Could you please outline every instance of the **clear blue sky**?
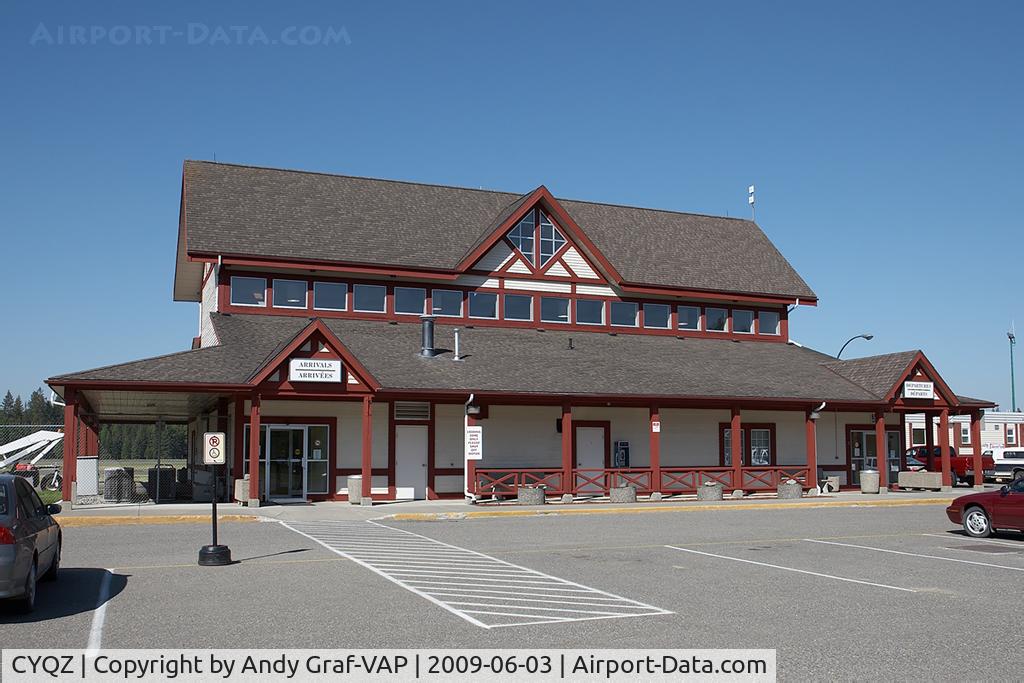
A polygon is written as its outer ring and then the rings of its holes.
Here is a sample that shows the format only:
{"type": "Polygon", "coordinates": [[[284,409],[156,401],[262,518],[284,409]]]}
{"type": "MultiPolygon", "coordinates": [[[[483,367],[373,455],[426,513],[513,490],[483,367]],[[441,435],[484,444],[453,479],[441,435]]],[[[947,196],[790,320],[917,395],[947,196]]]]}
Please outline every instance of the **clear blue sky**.
{"type": "Polygon", "coordinates": [[[848,336],[871,331],[876,339],[850,345],[849,357],[922,347],[956,391],[1009,404],[1007,326],[1020,312],[1022,158],[1024,4],[1013,2],[702,2],[562,3],[402,2],[7,2],[0,4],[0,84],[0,220],[6,300],[0,347],[0,385],[26,394],[52,374],[185,349],[198,328],[196,304],[171,302],[171,293],[182,159],[197,158],[519,191],[545,184],[560,196],[718,214],[747,215],[746,187],[758,187],[758,222],[820,296],[820,308],[801,308],[792,315],[792,338],[833,354],[848,336]],[[290,27],[308,27],[306,42],[335,31],[330,45],[306,45],[290,27]],[[87,45],[68,45],[71,25],[87,26],[87,45]],[[135,32],[150,27],[150,45],[135,32]]]}

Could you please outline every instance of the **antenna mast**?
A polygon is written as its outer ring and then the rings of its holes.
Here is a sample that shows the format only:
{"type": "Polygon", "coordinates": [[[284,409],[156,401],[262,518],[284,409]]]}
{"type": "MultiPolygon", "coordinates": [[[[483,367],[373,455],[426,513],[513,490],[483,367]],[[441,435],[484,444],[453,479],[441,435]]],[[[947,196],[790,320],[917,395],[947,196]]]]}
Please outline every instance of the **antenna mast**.
{"type": "Polygon", "coordinates": [[[755,213],[755,186],[751,184],[748,188],[748,203],[751,209],[751,214],[752,220],[756,220],[755,213]]]}
{"type": "Polygon", "coordinates": [[[1014,348],[1016,344],[1014,325],[1012,321],[1010,329],[1007,333],[1009,343],[1010,359],[1011,402],[1011,410],[1016,413],[1017,410],[1015,384],[1014,359],[1014,348]]]}

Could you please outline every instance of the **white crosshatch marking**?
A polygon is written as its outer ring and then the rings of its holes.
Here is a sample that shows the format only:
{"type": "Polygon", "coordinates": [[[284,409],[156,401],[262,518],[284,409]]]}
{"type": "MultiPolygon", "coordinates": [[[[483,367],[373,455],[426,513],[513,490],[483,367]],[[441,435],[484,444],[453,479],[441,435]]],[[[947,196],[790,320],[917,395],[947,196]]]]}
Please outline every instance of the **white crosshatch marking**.
{"type": "Polygon", "coordinates": [[[421,535],[372,522],[281,522],[284,526],[351,560],[471,623],[486,629],[513,626],[661,615],[672,612],[497,559],[484,554],[437,541],[421,535]]]}

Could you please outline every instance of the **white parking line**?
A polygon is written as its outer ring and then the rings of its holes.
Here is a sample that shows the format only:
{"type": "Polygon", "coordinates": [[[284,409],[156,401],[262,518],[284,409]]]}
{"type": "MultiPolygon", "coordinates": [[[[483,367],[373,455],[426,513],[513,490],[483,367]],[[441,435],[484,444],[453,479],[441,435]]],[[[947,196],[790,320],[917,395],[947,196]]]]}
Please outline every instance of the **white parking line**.
{"type": "Polygon", "coordinates": [[[486,629],[533,624],[552,624],[591,620],[672,614],[666,610],[504,561],[484,554],[441,542],[418,534],[372,522],[281,522],[283,526],[304,536],[469,622],[486,629]]]}
{"type": "Polygon", "coordinates": [[[101,647],[107,605],[110,598],[110,587],[113,575],[112,570],[106,569],[100,584],[97,601],[97,606],[93,614],[87,647],[85,656],[90,659],[94,658],[98,653],[101,647]]]}
{"type": "Polygon", "coordinates": [[[948,540],[955,540],[986,543],[1017,548],[1024,551],[1024,542],[1001,541],[987,538],[977,538],[965,535],[945,534],[947,535],[926,533],[921,535],[938,538],[942,538],[948,540]]]}
{"type": "Polygon", "coordinates": [[[900,555],[917,557],[973,565],[1003,569],[1013,571],[1024,571],[1024,567],[1016,567],[940,556],[879,548],[875,547],[811,539],[802,539],[808,542],[853,548],[900,555]]]}
{"type": "Polygon", "coordinates": [[[858,584],[895,590],[905,592],[916,593],[917,591],[913,589],[855,579],[795,568],[761,562],[747,559],[715,554],[668,545],[667,548],[685,552],[760,566],[804,574],[841,581],[858,584]]]}

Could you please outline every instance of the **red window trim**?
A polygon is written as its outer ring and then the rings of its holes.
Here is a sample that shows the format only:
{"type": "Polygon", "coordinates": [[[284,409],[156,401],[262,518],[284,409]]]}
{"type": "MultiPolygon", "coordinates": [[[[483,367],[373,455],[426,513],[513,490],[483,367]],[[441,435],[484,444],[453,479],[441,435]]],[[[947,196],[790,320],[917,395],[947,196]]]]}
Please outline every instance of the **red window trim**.
{"type": "MultiPolygon", "coordinates": [[[[776,423],[741,423],[741,430],[743,434],[743,450],[742,448],[743,467],[752,467],[750,460],[750,453],[747,447],[751,442],[751,429],[767,429],[770,433],[770,457],[769,466],[776,466],[778,457],[776,434],[776,423]]],[[[719,466],[724,467],[728,466],[725,461],[725,432],[731,430],[731,424],[727,422],[719,423],[719,466]]]]}
{"type": "Polygon", "coordinates": [[[786,308],[743,305],[709,304],[700,302],[628,297],[623,298],[577,293],[575,283],[570,284],[571,292],[545,292],[508,288],[502,278],[497,278],[499,286],[491,288],[459,286],[453,283],[393,282],[355,278],[316,277],[305,275],[286,275],[270,272],[227,269],[219,282],[218,311],[226,313],[332,318],[346,318],[395,322],[419,323],[417,314],[394,313],[394,287],[422,288],[426,290],[426,310],[432,312],[432,293],[434,289],[458,291],[463,295],[461,316],[437,316],[438,323],[485,327],[490,326],[632,334],[640,334],[784,343],[788,341],[788,317],[786,308]],[[730,328],[732,308],[755,311],[755,333],[711,332],[706,331],[706,308],[723,308],[730,312],[730,328]],[[264,278],[267,284],[265,294],[267,306],[232,305],[230,298],[230,279],[238,276],[264,278]],[[272,304],[274,278],[307,282],[307,304],[305,308],[275,308],[272,304]],[[314,309],[313,290],[315,281],[347,284],[345,311],[314,309]],[[354,286],[364,284],[386,287],[385,312],[354,311],[354,286]],[[540,299],[545,296],[567,298],[571,301],[570,311],[573,321],[568,323],[540,321],[540,299]],[[468,308],[468,293],[477,292],[498,294],[499,318],[470,318],[468,308]],[[505,294],[515,294],[533,297],[534,318],[530,321],[503,320],[505,294]],[[604,323],[600,325],[575,323],[575,301],[584,299],[604,301],[604,323]],[[613,326],[610,322],[612,301],[632,302],[638,306],[638,324],[634,326],[613,326]],[[670,306],[670,328],[644,328],[643,304],[666,304],[670,306]],[[700,312],[700,330],[678,330],[678,306],[697,308],[700,312]],[[762,310],[777,313],[780,317],[780,334],[759,334],[759,315],[762,310]]]}

